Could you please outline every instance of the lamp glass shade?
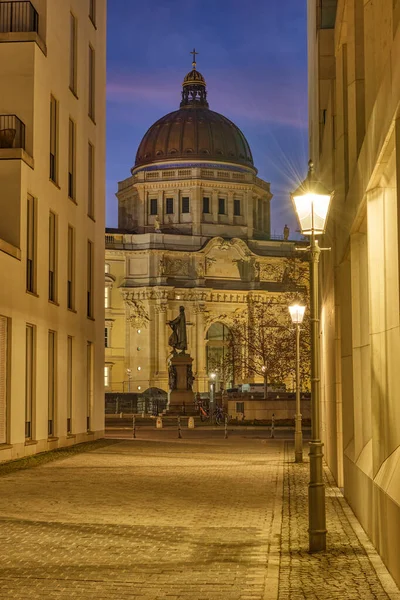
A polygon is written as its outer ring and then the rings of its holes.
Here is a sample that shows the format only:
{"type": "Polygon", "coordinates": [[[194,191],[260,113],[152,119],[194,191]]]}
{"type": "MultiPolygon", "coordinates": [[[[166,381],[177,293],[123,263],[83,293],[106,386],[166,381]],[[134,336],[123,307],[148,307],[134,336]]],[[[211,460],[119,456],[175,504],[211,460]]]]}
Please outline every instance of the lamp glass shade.
{"type": "Polygon", "coordinates": [[[290,314],[293,324],[301,324],[303,320],[306,307],[301,305],[295,304],[296,305],[289,306],[289,310],[290,314]]]}
{"type": "Polygon", "coordinates": [[[303,235],[320,235],[324,233],[331,197],[330,195],[324,195],[312,193],[307,193],[303,195],[294,195],[293,200],[299,221],[301,231],[303,235]]]}

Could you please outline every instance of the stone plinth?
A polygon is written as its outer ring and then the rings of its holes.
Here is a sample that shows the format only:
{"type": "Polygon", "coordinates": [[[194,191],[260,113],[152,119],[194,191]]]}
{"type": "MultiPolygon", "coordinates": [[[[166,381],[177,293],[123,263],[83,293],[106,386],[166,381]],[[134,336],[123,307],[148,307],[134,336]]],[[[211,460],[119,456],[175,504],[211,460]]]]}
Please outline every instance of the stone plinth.
{"type": "Polygon", "coordinates": [[[187,354],[175,354],[170,360],[170,371],[174,369],[174,374],[172,378],[174,381],[174,389],[171,389],[168,410],[168,414],[194,414],[194,396],[190,379],[192,374],[192,368],[193,358],[187,354]]]}

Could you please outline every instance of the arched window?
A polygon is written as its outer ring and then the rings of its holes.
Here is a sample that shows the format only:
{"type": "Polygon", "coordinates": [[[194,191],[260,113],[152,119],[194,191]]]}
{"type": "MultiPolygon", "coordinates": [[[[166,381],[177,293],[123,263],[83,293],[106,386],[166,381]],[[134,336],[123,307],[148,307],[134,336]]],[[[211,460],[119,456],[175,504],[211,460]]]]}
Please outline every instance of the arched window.
{"type": "Polygon", "coordinates": [[[222,323],[218,322],[212,324],[208,330],[206,337],[206,347],[207,369],[208,373],[215,371],[217,372],[220,386],[225,389],[233,386],[233,376],[234,370],[229,345],[230,331],[228,327],[222,323]]]}

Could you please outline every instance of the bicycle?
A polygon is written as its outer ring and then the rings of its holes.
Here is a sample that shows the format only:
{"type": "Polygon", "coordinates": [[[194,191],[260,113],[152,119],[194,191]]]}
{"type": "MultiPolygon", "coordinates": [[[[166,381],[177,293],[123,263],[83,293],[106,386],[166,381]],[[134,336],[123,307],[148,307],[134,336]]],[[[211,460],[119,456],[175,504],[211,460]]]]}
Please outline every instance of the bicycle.
{"type": "MultiPolygon", "coordinates": [[[[222,408],[217,406],[214,410],[212,414],[214,423],[217,425],[222,425],[225,421],[226,416],[222,408]]],[[[206,421],[210,420],[210,412],[208,408],[199,405],[200,418],[202,422],[206,422],[206,421]]]]}

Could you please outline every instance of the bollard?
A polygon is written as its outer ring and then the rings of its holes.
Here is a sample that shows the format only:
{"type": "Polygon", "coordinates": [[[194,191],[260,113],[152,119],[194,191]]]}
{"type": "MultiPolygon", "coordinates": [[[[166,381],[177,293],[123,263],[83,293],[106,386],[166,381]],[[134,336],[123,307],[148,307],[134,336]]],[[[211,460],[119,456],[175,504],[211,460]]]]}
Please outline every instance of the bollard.
{"type": "Polygon", "coordinates": [[[188,429],[194,429],[195,426],[194,417],[189,417],[188,420],[188,429]]]}
{"type": "Polygon", "coordinates": [[[228,418],[229,417],[225,416],[225,431],[224,438],[227,439],[228,439],[228,418]]]}
{"type": "Polygon", "coordinates": [[[271,433],[270,437],[273,438],[274,438],[275,419],[275,416],[273,412],[271,420],[271,433]]]}
{"type": "Polygon", "coordinates": [[[181,419],[179,415],[178,417],[178,439],[182,439],[181,428],[181,419]]]}
{"type": "Polygon", "coordinates": [[[134,414],[132,418],[133,434],[133,439],[136,439],[136,427],[135,416],[134,414]]]}
{"type": "Polygon", "coordinates": [[[161,429],[163,428],[163,424],[162,419],[161,417],[157,417],[156,422],[156,427],[157,429],[161,429]]]}

